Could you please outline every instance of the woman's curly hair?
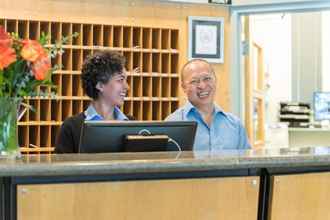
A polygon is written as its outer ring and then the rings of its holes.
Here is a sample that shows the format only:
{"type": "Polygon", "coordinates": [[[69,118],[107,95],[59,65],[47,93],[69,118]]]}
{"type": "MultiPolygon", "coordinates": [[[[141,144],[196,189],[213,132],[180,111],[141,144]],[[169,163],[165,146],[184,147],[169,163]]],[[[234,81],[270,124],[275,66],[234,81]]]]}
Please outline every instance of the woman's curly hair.
{"type": "Polygon", "coordinates": [[[87,95],[95,100],[98,99],[99,91],[96,87],[98,82],[105,84],[115,75],[122,72],[125,67],[125,57],[117,52],[111,51],[103,51],[95,53],[95,54],[86,58],[84,62],[82,68],[81,74],[82,84],[84,91],[87,95]]]}

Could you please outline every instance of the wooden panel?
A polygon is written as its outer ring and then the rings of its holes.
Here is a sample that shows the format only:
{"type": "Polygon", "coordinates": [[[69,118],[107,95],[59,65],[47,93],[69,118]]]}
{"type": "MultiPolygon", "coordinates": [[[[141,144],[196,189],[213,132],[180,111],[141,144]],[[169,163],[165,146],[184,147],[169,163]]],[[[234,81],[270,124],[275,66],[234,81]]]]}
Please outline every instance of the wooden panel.
{"type": "Polygon", "coordinates": [[[318,173],[316,174],[304,174],[298,175],[276,176],[272,180],[273,186],[272,197],[270,205],[270,220],[281,220],[285,219],[296,220],[325,220],[330,219],[329,205],[330,203],[330,173],[318,173]]]}
{"type": "Polygon", "coordinates": [[[68,219],[72,220],[77,219],[82,220],[96,219],[100,220],[105,219],[127,220],[134,219],[152,220],[156,219],[171,220],[215,220],[221,219],[232,220],[236,219],[253,220],[257,220],[257,206],[259,185],[259,181],[257,177],[238,177],[234,178],[218,178],[175,180],[138,181],[122,182],[109,182],[65,184],[18,185],[17,205],[18,215],[18,220],[59,219],[64,220],[68,219]]]}

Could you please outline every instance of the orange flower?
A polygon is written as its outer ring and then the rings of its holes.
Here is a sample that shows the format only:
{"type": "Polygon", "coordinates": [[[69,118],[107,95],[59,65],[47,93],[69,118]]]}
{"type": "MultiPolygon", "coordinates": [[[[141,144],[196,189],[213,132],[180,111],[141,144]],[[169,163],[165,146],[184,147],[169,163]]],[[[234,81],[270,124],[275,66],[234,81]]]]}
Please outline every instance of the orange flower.
{"type": "Polygon", "coordinates": [[[51,68],[51,63],[49,57],[45,54],[41,55],[43,56],[38,57],[38,58],[32,65],[32,71],[34,75],[37,80],[44,80],[46,77],[51,68]]]}
{"type": "Polygon", "coordinates": [[[0,47],[11,47],[12,44],[12,40],[10,36],[9,35],[1,25],[0,27],[0,47]]]}
{"type": "Polygon", "coordinates": [[[7,67],[12,63],[16,61],[16,54],[14,49],[13,48],[4,46],[0,44],[0,70],[2,70],[7,67]]]}
{"type": "Polygon", "coordinates": [[[39,56],[43,56],[46,53],[44,49],[40,44],[38,41],[32,40],[23,40],[22,42],[23,46],[21,52],[21,56],[26,60],[31,62],[35,62],[38,58],[39,56]]]}

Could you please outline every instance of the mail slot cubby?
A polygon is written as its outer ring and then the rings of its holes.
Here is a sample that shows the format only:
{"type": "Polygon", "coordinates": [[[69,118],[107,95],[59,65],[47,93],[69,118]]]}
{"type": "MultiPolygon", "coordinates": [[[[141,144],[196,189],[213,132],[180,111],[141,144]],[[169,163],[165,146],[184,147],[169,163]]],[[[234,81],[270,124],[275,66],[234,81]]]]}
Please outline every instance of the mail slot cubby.
{"type": "Polygon", "coordinates": [[[151,53],[143,53],[142,58],[142,72],[147,73],[151,73],[152,66],[151,65],[152,60],[151,55],[151,53]]]}
{"type": "Polygon", "coordinates": [[[60,126],[58,125],[55,125],[51,126],[51,145],[50,145],[51,147],[55,146],[56,138],[57,140],[58,133],[60,129],[60,126]]]}
{"type": "Polygon", "coordinates": [[[161,84],[161,78],[159,77],[152,77],[152,97],[161,97],[161,93],[162,89],[161,84]]]}
{"type": "Polygon", "coordinates": [[[162,91],[161,89],[162,93],[162,97],[169,97],[170,95],[170,78],[164,77],[162,77],[161,79],[162,91]]]}
{"type": "Polygon", "coordinates": [[[160,73],[161,71],[161,63],[160,59],[161,57],[159,53],[152,53],[152,72],[155,73],[160,73]]]}
{"type": "Polygon", "coordinates": [[[174,77],[170,78],[170,83],[171,87],[170,92],[170,96],[174,98],[174,97],[178,97],[179,93],[178,95],[179,83],[179,78],[177,77],[174,77]]]}
{"type": "Polygon", "coordinates": [[[86,46],[92,46],[93,44],[93,32],[92,25],[88,24],[83,24],[83,45],[86,46]]]}
{"type": "Polygon", "coordinates": [[[170,30],[168,29],[162,29],[161,32],[161,49],[168,49],[170,48],[169,44],[170,46],[170,30]]]}
{"type": "Polygon", "coordinates": [[[77,33],[77,36],[76,37],[72,39],[72,44],[75,45],[82,45],[83,43],[82,41],[83,37],[83,33],[82,24],[72,24],[72,33],[77,33]]]}
{"type": "Polygon", "coordinates": [[[75,74],[77,75],[72,75],[72,96],[82,97],[83,95],[83,90],[82,86],[81,75],[79,74],[75,74]]]}
{"type": "Polygon", "coordinates": [[[63,74],[62,77],[62,88],[61,86],[62,91],[61,92],[62,96],[72,96],[72,75],[68,74],[63,74]]]}
{"type": "Polygon", "coordinates": [[[61,78],[61,74],[52,74],[52,83],[53,83],[55,87],[55,91],[54,92],[59,96],[61,96],[62,91],[61,90],[62,83],[61,78]]]}
{"type": "Polygon", "coordinates": [[[29,34],[28,38],[32,40],[38,40],[40,35],[40,22],[36,21],[29,21],[29,25],[28,32],[29,34]]]}
{"type": "Polygon", "coordinates": [[[5,19],[1,19],[0,17],[0,26],[1,26],[6,29],[6,20],[5,19]]]}
{"type": "Polygon", "coordinates": [[[125,51],[123,54],[125,58],[126,62],[126,65],[125,66],[127,71],[131,71],[133,68],[133,53],[129,51],[125,51]]]}
{"type": "Polygon", "coordinates": [[[140,76],[133,76],[133,84],[132,88],[133,92],[133,97],[141,97],[142,95],[142,77],[140,76]]]}
{"type": "Polygon", "coordinates": [[[96,46],[103,46],[103,26],[101,25],[93,25],[93,45],[96,46]]]}
{"type": "Polygon", "coordinates": [[[142,61],[142,56],[141,52],[133,52],[133,69],[134,69],[138,68],[139,70],[140,73],[141,71],[142,62],[141,59],[142,61]]]}
{"type": "Polygon", "coordinates": [[[104,25],[103,28],[103,46],[108,47],[112,47],[113,45],[113,33],[112,35],[113,30],[113,26],[108,25],[104,25]]]}
{"type": "Polygon", "coordinates": [[[29,145],[26,147],[40,147],[40,127],[39,125],[35,126],[37,125],[32,125],[30,126],[29,127],[29,145]]]}
{"type": "Polygon", "coordinates": [[[132,33],[132,27],[123,27],[123,47],[126,48],[131,48],[133,44],[132,43],[133,38],[132,33]]]}
{"type": "Polygon", "coordinates": [[[40,142],[39,146],[42,147],[50,147],[51,145],[51,127],[48,125],[44,125],[46,126],[40,126],[40,142]]]}
{"type": "Polygon", "coordinates": [[[143,89],[143,97],[151,97],[152,95],[152,84],[151,86],[152,82],[151,77],[142,77],[143,87],[142,85],[143,89]]]}
{"type": "Polygon", "coordinates": [[[143,104],[143,111],[142,120],[146,120],[148,121],[152,120],[152,105],[151,101],[144,101],[143,104]]]}
{"type": "Polygon", "coordinates": [[[62,65],[62,56],[61,54],[57,54],[56,56],[51,58],[51,63],[52,67],[56,69],[57,70],[61,70],[63,68],[62,65]]]}
{"type": "Polygon", "coordinates": [[[18,143],[20,147],[27,147],[29,144],[29,127],[25,125],[23,125],[18,126],[18,142],[20,143],[18,143]]]}
{"type": "Polygon", "coordinates": [[[161,34],[160,29],[152,29],[152,48],[155,49],[160,49],[161,47],[161,34]]]}
{"type": "Polygon", "coordinates": [[[178,54],[171,54],[171,63],[170,61],[171,65],[171,74],[178,74],[179,70],[179,58],[178,54]]]}
{"type": "Polygon", "coordinates": [[[162,116],[161,120],[164,120],[171,112],[171,103],[168,101],[162,101],[161,106],[162,104],[162,116]]]}
{"type": "Polygon", "coordinates": [[[29,22],[27,21],[18,21],[18,33],[19,37],[23,39],[27,39],[29,36],[29,22]]]}
{"type": "Polygon", "coordinates": [[[72,45],[72,24],[70,23],[63,23],[61,24],[62,26],[61,32],[62,30],[62,36],[67,38],[67,39],[66,43],[65,41],[64,44],[71,45],[72,45]]]}
{"type": "Polygon", "coordinates": [[[134,101],[133,104],[133,115],[136,120],[142,120],[143,117],[142,116],[143,111],[142,110],[142,102],[140,101],[134,101]]]}
{"type": "Polygon", "coordinates": [[[64,53],[62,54],[61,55],[61,59],[62,69],[65,70],[72,70],[72,49],[64,49],[64,53]]]}
{"type": "Polygon", "coordinates": [[[123,47],[123,27],[121,26],[114,26],[113,29],[113,47],[123,47]]]}
{"type": "Polygon", "coordinates": [[[170,37],[171,41],[170,45],[171,49],[173,49],[178,50],[179,48],[179,31],[177,30],[171,30],[171,39],[170,37]]]}
{"type": "MultiPolygon", "coordinates": [[[[122,109],[125,114],[132,115],[138,120],[161,120],[178,107],[179,68],[180,64],[179,37],[179,30],[167,27],[147,26],[134,26],[121,23],[111,23],[111,19],[107,24],[97,23],[84,23],[65,21],[34,20],[14,18],[0,18],[0,24],[9,32],[16,32],[20,37],[35,40],[40,39],[42,33],[49,36],[47,44],[54,44],[64,37],[68,37],[62,48],[64,53],[51,59],[52,67],[57,66],[56,71],[51,77],[53,83],[56,88],[56,97],[42,96],[25,99],[23,102],[34,107],[35,111],[28,109],[20,120],[18,126],[20,147],[24,147],[24,152],[31,153],[40,153],[46,149],[49,154],[54,146],[62,122],[70,116],[83,112],[90,105],[90,98],[84,94],[80,77],[83,63],[86,58],[98,51],[109,50],[118,52],[124,55],[126,59],[127,81],[129,88],[122,109]],[[79,34],[75,37],[70,37],[75,33],[79,34]],[[40,147],[45,149],[35,149],[40,147]]],[[[35,92],[50,92],[50,87],[41,86],[37,88],[35,92]]]]}
{"type": "Polygon", "coordinates": [[[6,31],[10,33],[14,33],[13,32],[17,33],[18,31],[18,21],[16,20],[7,20],[6,31]]]}
{"type": "Polygon", "coordinates": [[[159,101],[153,101],[152,104],[152,120],[161,120],[162,116],[161,106],[161,102],[159,101]]]}
{"type": "Polygon", "coordinates": [[[143,28],[142,31],[142,47],[145,49],[150,49],[151,47],[151,29],[149,28],[143,28]]]}
{"type": "Polygon", "coordinates": [[[62,32],[61,23],[57,22],[52,22],[51,25],[51,44],[55,44],[60,41],[62,36],[62,32]]]}
{"type": "Polygon", "coordinates": [[[71,116],[72,116],[72,100],[62,100],[62,121],[63,121],[67,118],[71,116]]]}
{"type": "Polygon", "coordinates": [[[40,119],[40,100],[32,99],[30,99],[29,101],[29,105],[32,107],[29,109],[29,121],[39,121],[40,119]]]}
{"type": "Polygon", "coordinates": [[[142,46],[142,33],[141,28],[137,27],[133,27],[133,47],[136,48],[141,48],[142,46]]]}
{"type": "Polygon", "coordinates": [[[51,119],[51,101],[48,99],[41,99],[40,102],[40,121],[50,121],[51,119]]]}
{"type": "Polygon", "coordinates": [[[83,54],[82,49],[72,49],[72,70],[75,71],[81,70],[82,66],[83,58],[83,54]]]}
{"type": "Polygon", "coordinates": [[[170,69],[170,55],[167,53],[162,53],[161,56],[161,73],[166,74],[168,74],[170,69]]]}
{"type": "Polygon", "coordinates": [[[52,101],[51,99],[51,121],[62,121],[62,101],[57,99],[53,99],[52,101]]]}

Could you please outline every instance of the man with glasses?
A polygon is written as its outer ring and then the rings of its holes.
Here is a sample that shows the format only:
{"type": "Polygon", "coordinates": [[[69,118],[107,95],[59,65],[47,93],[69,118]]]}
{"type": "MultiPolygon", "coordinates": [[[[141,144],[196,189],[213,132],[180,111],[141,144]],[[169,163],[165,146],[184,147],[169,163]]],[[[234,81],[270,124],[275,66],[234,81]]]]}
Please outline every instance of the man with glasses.
{"type": "Polygon", "coordinates": [[[213,69],[207,61],[200,59],[194,59],[184,65],[181,72],[181,85],[186,95],[188,100],[186,104],[167,117],[166,120],[171,121],[177,121],[184,120],[195,121],[198,123],[194,146],[194,150],[215,150],[238,149],[244,149],[251,148],[244,127],[238,118],[231,114],[225,112],[218,106],[214,103],[214,99],[216,92],[216,83],[217,79],[213,69]]]}

